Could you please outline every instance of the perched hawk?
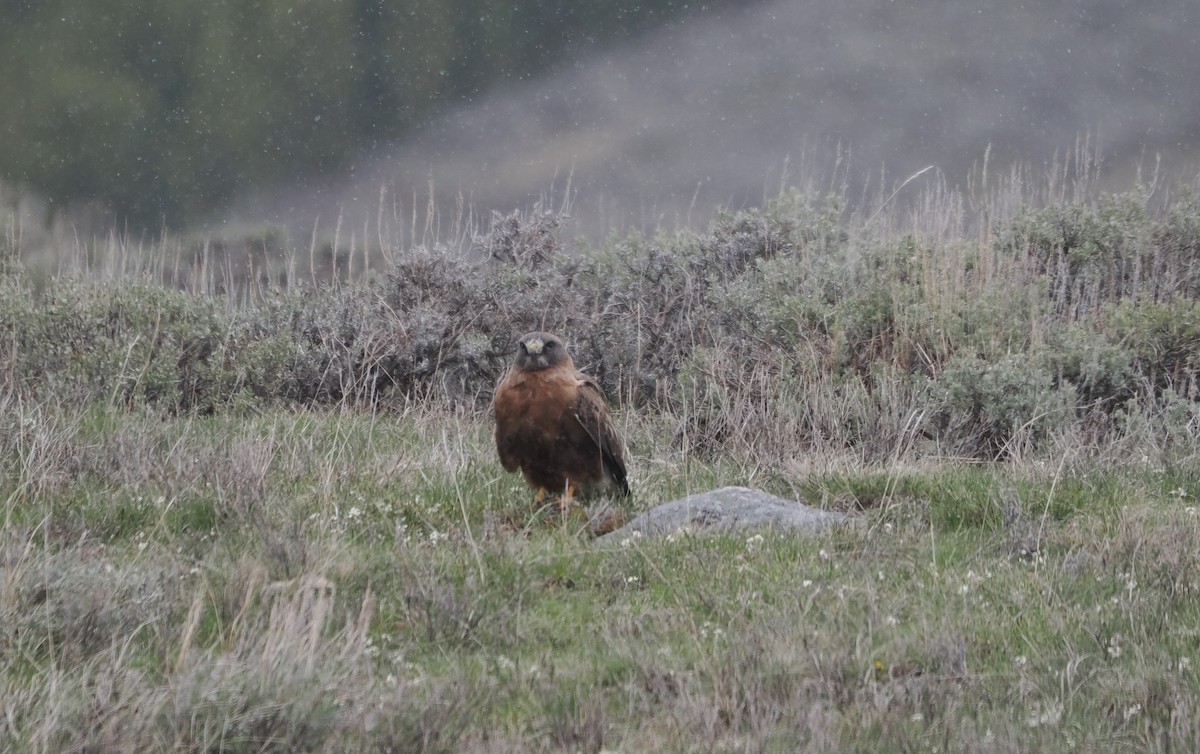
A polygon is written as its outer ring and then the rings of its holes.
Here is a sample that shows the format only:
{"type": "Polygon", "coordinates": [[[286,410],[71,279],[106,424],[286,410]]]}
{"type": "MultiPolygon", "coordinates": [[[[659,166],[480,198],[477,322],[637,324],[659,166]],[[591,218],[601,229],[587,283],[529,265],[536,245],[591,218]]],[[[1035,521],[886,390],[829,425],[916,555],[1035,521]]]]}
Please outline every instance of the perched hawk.
{"type": "Polygon", "coordinates": [[[527,483],[538,491],[539,502],[548,494],[561,494],[567,501],[574,495],[585,497],[610,491],[622,497],[629,494],[622,443],[614,427],[603,390],[595,380],[578,371],[562,340],[548,332],[532,332],[518,339],[515,362],[496,388],[493,403],[496,425],[494,437],[502,467],[509,472],[521,471],[527,483]]]}

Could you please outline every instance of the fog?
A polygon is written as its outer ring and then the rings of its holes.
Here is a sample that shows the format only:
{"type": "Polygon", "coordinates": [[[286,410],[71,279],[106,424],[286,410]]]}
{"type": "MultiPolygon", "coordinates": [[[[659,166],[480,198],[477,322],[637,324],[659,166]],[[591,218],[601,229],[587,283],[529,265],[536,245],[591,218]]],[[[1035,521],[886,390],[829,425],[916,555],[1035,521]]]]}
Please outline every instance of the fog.
{"type": "Polygon", "coordinates": [[[1178,176],[1193,175],[1200,143],[1200,76],[1196,75],[1195,51],[1200,48],[1200,4],[1184,0],[1026,3],[819,0],[771,2],[701,14],[592,57],[565,60],[542,79],[507,83],[449,111],[407,139],[360,155],[342,176],[258,189],[211,229],[228,233],[273,224],[300,238],[338,225],[373,234],[380,217],[408,218],[415,204],[423,216],[429,197],[446,217],[464,200],[479,215],[569,202],[573,223],[569,232],[596,238],[610,232],[705,223],[715,207],[759,205],[785,184],[803,183],[824,190],[844,183],[856,190],[895,186],[922,167],[936,167],[919,178],[963,185],[972,171],[979,172],[985,153],[995,174],[1015,163],[1048,164],[1084,139],[1103,157],[1105,174],[1114,187],[1129,188],[1139,168],[1146,174],[1158,161],[1178,176]]]}

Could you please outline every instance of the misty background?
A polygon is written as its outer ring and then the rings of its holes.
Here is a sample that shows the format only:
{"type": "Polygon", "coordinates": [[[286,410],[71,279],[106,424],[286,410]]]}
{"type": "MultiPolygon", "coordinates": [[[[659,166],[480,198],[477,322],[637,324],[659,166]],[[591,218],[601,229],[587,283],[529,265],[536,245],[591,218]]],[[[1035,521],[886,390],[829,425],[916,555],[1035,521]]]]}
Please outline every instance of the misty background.
{"type": "Polygon", "coordinates": [[[606,4],[412,0],[408,2],[295,2],[183,4],[167,0],[29,3],[0,2],[0,97],[10,105],[0,116],[0,172],[6,200],[25,225],[165,227],[224,238],[273,230],[298,245],[338,229],[370,240],[432,205],[448,217],[464,206],[480,218],[535,206],[571,209],[569,234],[600,238],[608,233],[703,224],[718,206],[758,206],[786,185],[886,192],[929,165],[920,179],[963,185],[979,177],[985,156],[994,175],[1016,164],[1037,167],[1065,159],[1082,140],[1101,157],[1107,184],[1122,191],[1157,168],[1176,180],[1192,180],[1200,151],[1200,84],[1194,56],[1200,45],[1200,5],[1189,0],[1085,0],[1017,3],[850,0],[781,0],[746,3],[621,2],[606,4]]]}

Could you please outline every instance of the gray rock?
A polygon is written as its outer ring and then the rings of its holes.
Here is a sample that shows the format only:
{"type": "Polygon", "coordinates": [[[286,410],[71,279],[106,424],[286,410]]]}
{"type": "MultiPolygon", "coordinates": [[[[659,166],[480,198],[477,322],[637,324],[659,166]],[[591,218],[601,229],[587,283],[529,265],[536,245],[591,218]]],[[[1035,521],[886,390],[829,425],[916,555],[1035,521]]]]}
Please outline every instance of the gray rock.
{"type": "Polygon", "coordinates": [[[769,529],[815,533],[847,519],[845,514],[816,509],[795,501],[786,500],[755,489],[731,486],[689,496],[660,505],[638,516],[624,526],[601,537],[599,541],[618,541],[634,536],[656,537],[681,532],[689,533],[720,532],[769,529]]]}

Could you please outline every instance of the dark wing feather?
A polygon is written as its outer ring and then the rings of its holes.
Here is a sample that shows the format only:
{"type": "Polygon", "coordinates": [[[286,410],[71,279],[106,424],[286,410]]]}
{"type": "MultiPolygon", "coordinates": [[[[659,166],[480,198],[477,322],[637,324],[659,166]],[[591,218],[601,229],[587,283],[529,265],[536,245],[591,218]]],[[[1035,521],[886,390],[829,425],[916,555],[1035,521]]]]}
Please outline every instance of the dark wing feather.
{"type": "Polygon", "coordinates": [[[578,384],[578,391],[573,413],[575,418],[588,433],[601,450],[604,469],[615,483],[621,495],[626,496],[630,494],[625,466],[623,446],[612,420],[605,394],[599,384],[592,378],[577,372],[578,384]]]}

